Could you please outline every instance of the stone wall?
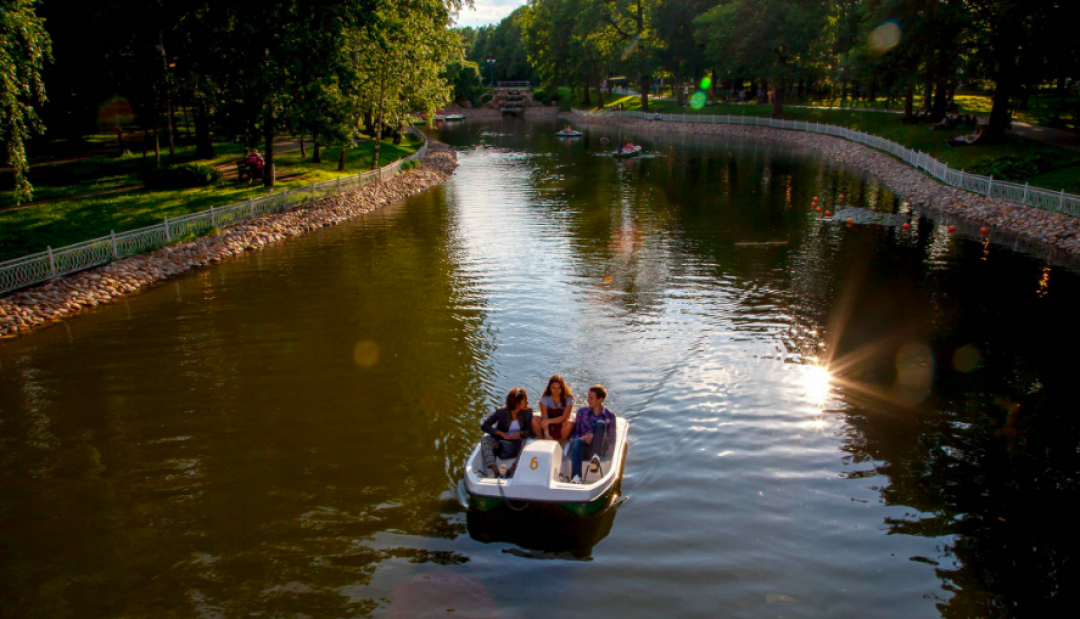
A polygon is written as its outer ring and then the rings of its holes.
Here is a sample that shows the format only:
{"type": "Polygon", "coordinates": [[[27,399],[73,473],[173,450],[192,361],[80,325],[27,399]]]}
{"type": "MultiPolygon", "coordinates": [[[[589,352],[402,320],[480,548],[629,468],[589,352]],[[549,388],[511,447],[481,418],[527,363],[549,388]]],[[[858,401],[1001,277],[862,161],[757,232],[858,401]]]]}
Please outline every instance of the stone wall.
{"type": "Polygon", "coordinates": [[[1005,244],[1039,248],[1050,259],[1075,264],[1080,260],[1080,218],[1028,207],[976,194],[942,184],[926,174],[887,154],[857,143],[832,136],[755,126],[694,123],[677,123],[639,119],[580,115],[565,113],[561,117],[578,125],[602,125],[617,126],[652,135],[675,134],[691,134],[721,138],[740,137],[798,144],[820,150],[826,158],[873,174],[910,205],[950,219],[968,229],[972,229],[996,240],[1000,236],[1005,244]]]}
{"type": "Polygon", "coordinates": [[[311,231],[337,224],[374,209],[403,199],[446,181],[457,166],[455,153],[444,144],[429,141],[429,150],[419,167],[381,183],[372,184],[351,192],[305,204],[294,209],[269,215],[227,228],[215,234],[113,262],[101,267],[62,277],[0,299],[0,339],[11,338],[69,317],[175,275],[311,231]]]}

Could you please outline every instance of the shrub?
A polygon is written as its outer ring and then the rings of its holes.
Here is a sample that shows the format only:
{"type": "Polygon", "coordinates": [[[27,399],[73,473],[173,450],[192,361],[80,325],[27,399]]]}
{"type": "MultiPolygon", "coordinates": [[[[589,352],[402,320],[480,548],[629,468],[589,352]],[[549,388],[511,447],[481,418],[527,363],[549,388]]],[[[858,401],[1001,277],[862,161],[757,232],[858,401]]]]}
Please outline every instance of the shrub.
{"type": "Polygon", "coordinates": [[[223,179],[223,173],[210,165],[204,164],[188,163],[151,169],[143,175],[144,182],[147,187],[153,189],[178,189],[207,186],[221,183],[223,179]]]}
{"type": "Polygon", "coordinates": [[[402,172],[410,170],[416,168],[420,163],[416,160],[411,160],[403,163],[400,168],[402,172]]]}
{"type": "Polygon", "coordinates": [[[1007,155],[979,160],[968,169],[969,172],[990,176],[1005,181],[1021,182],[1036,176],[1061,168],[1073,165],[1075,160],[1052,153],[1043,151],[1023,156],[1007,155]]]}
{"type": "Polygon", "coordinates": [[[480,100],[481,104],[485,104],[489,102],[492,98],[492,94],[489,92],[483,94],[480,98],[480,100]]]}
{"type": "Polygon", "coordinates": [[[533,100],[540,103],[547,103],[547,96],[546,92],[542,89],[538,89],[533,92],[532,97],[533,100]]]}

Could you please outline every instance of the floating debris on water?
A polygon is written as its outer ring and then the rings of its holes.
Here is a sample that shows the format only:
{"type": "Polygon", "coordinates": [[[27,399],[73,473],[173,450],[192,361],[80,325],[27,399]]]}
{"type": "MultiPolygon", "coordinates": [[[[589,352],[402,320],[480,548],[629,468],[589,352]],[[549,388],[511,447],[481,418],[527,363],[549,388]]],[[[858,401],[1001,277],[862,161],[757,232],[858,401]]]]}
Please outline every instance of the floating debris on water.
{"type": "Polygon", "coordinates": [[[788,241],[784,240],[774,240],[772,241],[761,241],[757,242],[751,241],[736,242],[734,247],[760,247],[783,246],[788,244],[788,241]]]}
{"type": "Polygon", "coordinates": [[[860,207],[844,206],[826,220],[847,223],[851,225],[870,225],[893,226],[901,226],[908,221],[909,216],[903,214],[883,213],[860,207]]]}

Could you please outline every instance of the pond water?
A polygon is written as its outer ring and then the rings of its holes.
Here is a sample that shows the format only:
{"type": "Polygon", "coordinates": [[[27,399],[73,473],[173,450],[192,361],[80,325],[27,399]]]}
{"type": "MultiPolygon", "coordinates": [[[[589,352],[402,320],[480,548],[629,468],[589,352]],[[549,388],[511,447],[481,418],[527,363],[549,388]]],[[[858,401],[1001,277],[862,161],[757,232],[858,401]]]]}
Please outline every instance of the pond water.
{"type": "Polygon", "coordinates": [[[914,216],[910,233],[877,216],[853,226],[825,222],[809,208],[813,197],[885,213],[902,212],[896,198],[875,181],[783,144],[647,139],[592,128],[579,140],[556,140],[554,123],[509,121],[449,125],[433,133],[458,149],[460,167],[448,184],[362,218],[200,270],[0,348],[0,617],[411,617],[434,616],[501,617],[976,617],[1021,615],[1053,607],[1079,579],[1072,507],[1078,498],[1080,424],[1071,390],[1080,281],[1075,273],[993,245],[950,236],[935,222],[914,216]],[[573,520],[549,511],[471,513],[462,506],[461,465],[479,438],[478,422],[515,386],[525,386],[534,405],[549,375],[561,372],[581,399],[593,382],[607,385],[609,407],[631,420],[630,443],[618,506],[593,519],[573,520]],[[605,156],[601,136],[641,141],[650,155],[624,161],[605,156]]]}

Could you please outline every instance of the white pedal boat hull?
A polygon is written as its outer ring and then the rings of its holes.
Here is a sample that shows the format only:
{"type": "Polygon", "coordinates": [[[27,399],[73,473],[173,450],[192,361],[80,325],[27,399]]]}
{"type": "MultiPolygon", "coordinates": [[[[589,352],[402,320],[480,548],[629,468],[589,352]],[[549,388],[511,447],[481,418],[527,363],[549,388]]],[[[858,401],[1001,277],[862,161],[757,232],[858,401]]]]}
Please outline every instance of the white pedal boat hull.
{"type": "MultiPolygon", "coordinates": [[[[573,512],[585,515],[598,512],[622,476],[625,452],[627,447],[628,423],[622,416],[616,416],[614,444],[603,459],[599,471],[591,472],[587,463],[583,463],[584,481],[580,484],[569,483],[571,464],[557,440],[529,439],[522,450],[514,476],[506,480],[485,476],[479,443],[467,461],[465,469],[465,485],[472,505],[484,510],[491,509],[507,500],[514,502],[531,502],[559,504],[573,512]]],[[[500,464],[512,465],[514,460],[499,460],[500,464]]]]}

